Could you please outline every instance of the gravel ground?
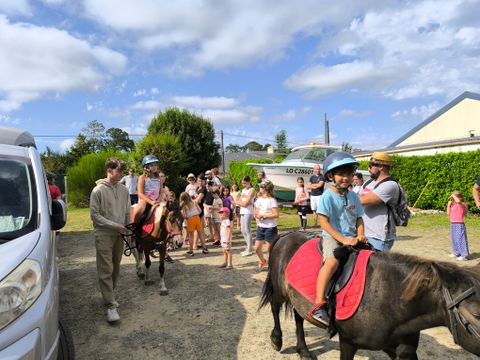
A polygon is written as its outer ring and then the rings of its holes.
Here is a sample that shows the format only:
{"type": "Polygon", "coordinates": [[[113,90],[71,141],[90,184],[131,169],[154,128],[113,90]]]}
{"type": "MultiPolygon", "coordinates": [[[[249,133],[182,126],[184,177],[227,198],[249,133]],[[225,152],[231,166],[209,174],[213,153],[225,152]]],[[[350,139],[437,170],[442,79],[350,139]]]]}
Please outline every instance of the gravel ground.
{"type": "MultiPolygon", "coordinates": [[[[243,250],[243,242],[237,232],[234,237],[234,270],[227,271],[216,268],[222,262],[223,256],[220,249],[214,247],[208,256],[197,252],[195,256],[187,258],[181,249],[171,253],[176,263],[166,265],[166,283],[169,290],[169,296],[159,296],[157,262],[152,268],[152,276],[156,283],[147,287],[136,277],[133,257],[123,257],[121,275],[117,292],[121,322],[113,327],[105,321],[100,294],[97,288],[94,243],[92,233],[61,233],[58,243],[58,250],[61,286],[61,308],[64,317],[73,335],[77,359],[297,359],[294,347],[296,342],[294,321],[292,317],[281,317],[283,334],[283,348],[281,352],[275,352],[270,345],[269,334],[274,324],[269,309],[257,310],[262,287],[267,273],[256,273],[256,256],[240,257],[239,253],[243,250]]],[[[394,251],[428,257],[440,260],[452,261],[448,256],[450,249],[448,228],[437,228],[415,229],[415,235],[409,227],[399,229],[399,238],[394,247],[394,251]]],[[[434,328],[422,332],[418,353],[420,359],[478,359],[454,344],[447,328],[434,328]]],[[[310,350],[320,359],[339,359],[338,336],[329,341],[325,331],[306,323],[306,340],[310,350]]],[[[470,248],[472,255],[472,261],[461,262],[462,266],[476,265],[480,256],[480,231],[469,230],[470,248]]],[[[357,352],[356,359],[389,359],[381,352],[362,351],[357,352]]]]}

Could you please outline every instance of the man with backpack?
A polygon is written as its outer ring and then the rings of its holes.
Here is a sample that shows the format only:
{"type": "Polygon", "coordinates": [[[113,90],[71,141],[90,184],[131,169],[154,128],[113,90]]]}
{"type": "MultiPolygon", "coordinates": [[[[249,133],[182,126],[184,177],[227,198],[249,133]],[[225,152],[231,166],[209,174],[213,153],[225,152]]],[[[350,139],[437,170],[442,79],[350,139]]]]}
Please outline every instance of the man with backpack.
{"type": "Polygon", "coordinates": [[[397,182],[390,177],[390,170],[393,164],[392,158],[387,152],[374,152],[371,157],[369,163],[369,170],[371,177],[363,186],[360,192],[360,200],[364,208],[365,213],[363,218],[365,229],[365,235],[372,246],[379,251],[389,251],[392,247],[396,238],[396,222],[394,210],[399,202],[400,188],[397,182]]]}

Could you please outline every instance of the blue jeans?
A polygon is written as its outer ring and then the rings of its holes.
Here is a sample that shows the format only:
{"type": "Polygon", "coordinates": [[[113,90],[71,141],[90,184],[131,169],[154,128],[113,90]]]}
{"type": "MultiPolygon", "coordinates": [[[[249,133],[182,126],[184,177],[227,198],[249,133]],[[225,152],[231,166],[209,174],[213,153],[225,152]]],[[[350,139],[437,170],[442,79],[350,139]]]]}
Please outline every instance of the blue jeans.
{"type": "Polygon", "coordinates": [[[391,240],[385,241],[370,237],[369,236],[368,241],[375,249],[379,251],[386,252],[390,250],[393,246],[394,242],[394,240],[391,240]]]}

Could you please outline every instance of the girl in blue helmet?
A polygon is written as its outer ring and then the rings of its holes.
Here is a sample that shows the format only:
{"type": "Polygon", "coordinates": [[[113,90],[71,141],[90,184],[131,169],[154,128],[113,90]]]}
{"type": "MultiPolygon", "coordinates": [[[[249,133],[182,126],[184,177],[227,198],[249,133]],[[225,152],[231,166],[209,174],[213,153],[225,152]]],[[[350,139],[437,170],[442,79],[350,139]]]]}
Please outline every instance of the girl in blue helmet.
{"type": "Polygon", "coordinates": [[[145,211],[147,205],[152,206],[159,205],[162,186],[162,180],[159,170],[159,161],[157,157],[153,155],[147,155],[142,159],[143,174],[138,178],[137,192],[139,199],[138,204],[134,207],[133,222],[137,222],[138,220],[145,211]]]}
{"type": "Polygon", "coordinates": [[[355,245],[359,242],[366,242],[362,217],[363,209],[357,194],[348,190],[359,162],[349,154],[342,151],[328,155],[323,164],[324,178],[330,182],[329,186],[320,199],[317,211],[320,218],[320,224],[322,228],[323,264],[317,279],[316,296],[316,306],[309,315],[314,319],[327,327],[330,321],[326,305],[325,292],[328,283],[338,268],[339,262],[334,256],[334,250],[343,245],[355,245]]]}

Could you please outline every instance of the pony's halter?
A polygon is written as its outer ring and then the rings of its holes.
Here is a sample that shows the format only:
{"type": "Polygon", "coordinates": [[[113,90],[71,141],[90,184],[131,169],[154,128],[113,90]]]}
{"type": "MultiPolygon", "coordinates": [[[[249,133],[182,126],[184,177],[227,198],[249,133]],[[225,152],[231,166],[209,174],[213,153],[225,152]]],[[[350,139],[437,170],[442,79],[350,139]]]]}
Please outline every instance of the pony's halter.
{"type": "Polygon", "coordinates": [[[468,289],[462,293],[453,300],[448,289],[444,287],[442,287],[443,294],[446,302],[446,308],[449,315],[451,332],[454,340],[455,344],[459,344],[458,339],[458,329],[457,325],[460,324],[465,331],[472,335],[478,340],[480,340],[480,334],[471,324],[459,311],[458,307],[462,301],[473,295],[475,293],[475,289],[472,287],[468,289]]]}

